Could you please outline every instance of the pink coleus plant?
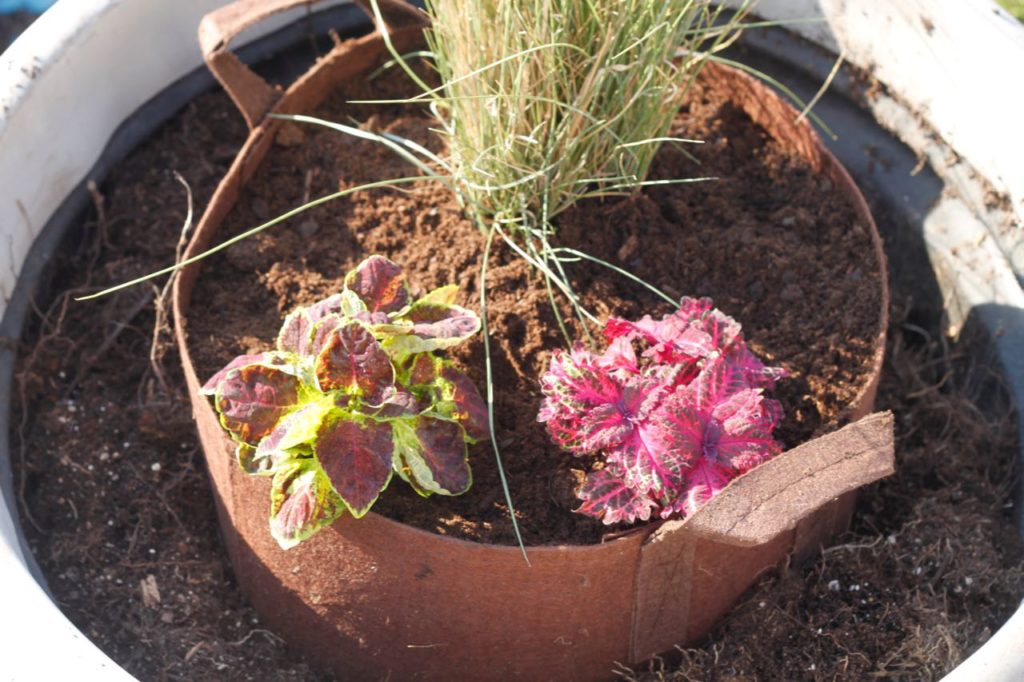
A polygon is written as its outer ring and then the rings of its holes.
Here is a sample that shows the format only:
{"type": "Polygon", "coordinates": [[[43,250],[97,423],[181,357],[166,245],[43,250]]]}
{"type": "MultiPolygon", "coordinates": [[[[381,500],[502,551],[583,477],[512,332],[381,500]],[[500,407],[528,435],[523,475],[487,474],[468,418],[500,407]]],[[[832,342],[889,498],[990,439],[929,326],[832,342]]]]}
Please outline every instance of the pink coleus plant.
{"type": "Polygon", "coordinates": [[[311,536],[347,511],[357,518],[367,513],[395,473],[421,494],[459,495],[469,489],[472,475],[467,461],[467,444],[489,438],[486,406],[472,381],[451,363],[434,352],[462,343],[481,329],[476,314],[454,304],[457,287],[449,284],[413,301],[400,266],[385,258],[372,255],[346,276],[343,292],[292,312],[283,322],[274,351],[238,357],[208,381],[201,392],[212,397],[223,427],[235,441],[238,464],[249,474],[272,476],[270,526],[273,536],[286,549],[311,536]]]}
{"type": "Polygon", "coordinates": [[[656,321],[648,315],[636,322],[611,317],[603,330],[609,346],[599,355],[578,344],[570,351],[556,351],[541,384],[544,400],[538,417],[558,445],[578,456],[597,456],[599,464],[587,476],[578,494],[582,502],[579,512],[602,519],[605,524],[688,515],[722,489],[732,479],[782,451],[771,433],[781,417],[780,404],[764,396],[785,370],[766,367],[749,351],[737,322],[714,308],[710,299],[682,298],[679,310],[656,321]]]}

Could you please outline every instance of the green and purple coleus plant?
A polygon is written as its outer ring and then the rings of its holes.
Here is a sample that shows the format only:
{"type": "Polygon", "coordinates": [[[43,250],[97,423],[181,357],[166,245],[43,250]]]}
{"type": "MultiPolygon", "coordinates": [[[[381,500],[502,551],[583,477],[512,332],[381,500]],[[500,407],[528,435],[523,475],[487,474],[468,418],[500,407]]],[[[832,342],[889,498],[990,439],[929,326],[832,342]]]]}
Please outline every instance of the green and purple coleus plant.
{"type": "Polygon", "coordinates": [[[762,395],[785,373],[783,369],[766,367],[747,347],[738,322],[714,308],[710,299],[682,298],[679,310],[656,321],[649,316],[635,322],[611,317],[603,330],[609,346],[599,355],[578,344],[570,351],[556,351],[541,384],[544,400],[538,418],[558,445],[578,456],[594,455],[600,464],[588,474],[578,494],[583,503],[577,511],[601,519],[607,524],[688,515],[726,486],[730,480],[781,452],[781,446],[771,435],[783,412],[779,403],[762,395]]]}
{"type": "Polygon", "coordinates": [[[273,476],[269,528],[281,546],[286,549],[311,536],[348,510],[356,519],[366,514],[396,473],[420,494],[458,495],[469,489],[472,480],[467,458],[467,445],[490,437],[486,407],[472,380],[436,352],[466,341],[481,329],[478,315],[454,304],[457,286],[443,286],[414,301],[400,267],[382,256],[371,256],[346,275],[342,292],[290,313],[283,323],[273,351],[237,357],[207,382],[201,392],[212,397],[222,425],[236,443],[237,462],[248,474],[273,476]]]}

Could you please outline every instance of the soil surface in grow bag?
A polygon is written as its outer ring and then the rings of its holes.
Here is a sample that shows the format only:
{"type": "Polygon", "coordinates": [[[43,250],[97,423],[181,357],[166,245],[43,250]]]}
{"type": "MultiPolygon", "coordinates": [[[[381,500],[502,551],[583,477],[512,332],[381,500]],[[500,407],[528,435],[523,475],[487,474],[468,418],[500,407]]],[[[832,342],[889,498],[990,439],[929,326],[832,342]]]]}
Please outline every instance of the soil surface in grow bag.
{"type": "MultiPolygon", "coordinates": [[[[717,177],[701,183],[664,186],[632,198],[585,201],[558,217],[555,241],[622,267],[673,296],[710,296],[718,307],[739,321],[754,351],[769,365],[781,365],[791,373],[775,390],[786,415],[776,434],[789,447],[833,426],[871,372],[881,296],[870,232],[828,180],[815,177],[727,100],[727,93],[697,86],[671,134],[707,142],[683,150],[666,147],[657,155],[652,179],[717,177]]],[[[279,229],[262,234],[207,262],[196,286],[188,323],[189,341],[198,374],[204,381],[237,355],[271,349],[283,317],[292,309],[339,291],[346,272],[371,253],[384,254],[404,267],[411,285],[422,293],[451,282],[460,285],[459,304],[479,310],[479,275],[485,238],[460,210],[454,196],[435,182],[425,181],[409,189],[361,192],[307,213],[279,229]]],[[[571,510],[580,505],[574,494],[589,463],[559,450],[536,419],[541,400],[539,381],[555,348],[565,348],[543,277],[502,244],[492,256],[486,284],[494,373],[496,432],[524,539],[528,544],[597,542],[608,528],[571,510]]],[[[255,226],[311,198],[365,183],[410,175],[412,168],[387,148],[324,128],[288,124],[216,240],[255,226]]],[[[399,481],[390,487],[373,509],[392,518],[443,534],[489,542],[515,542],[491,445],[485,442],[470,449],[474,485],[464,496],[422,498],[399,481]]],[[[330,121],[360,120],[365,128],[404,136],[440,153],[442,141],[429,130],[435,124],[424,107],[347,104],[349,100],[396,98],[414,94],[405,75],[354,84],[333,95],[315,115],[330,121]]],[[[601,318],[614,315],[631,319],[670,312],[671,306],[605,266],[583,262],[564,266],[585,307],[601,318]]],[[[479,337],[449,352],[483,392],[486,383],[483,339],[479,337]]],[[[560,311],[577,340],[586,336],[567,304],[560,311]]]]}
{"type": "MultiPolygon", "coordinates": [[[[58,604],[84,633],[141,680],[325,680],[289,654],[277,636],[263,627],[238,590],[220,540],[214,506],[172,340],[166,333],[152,346],[158,289],[142,287],[91,303],[72,303],[71,297],[149,272],[172,261],[185,213],[185,193],[170,171],[179,170],[195,191],[197,210],[204,206],[246,135],[242,122],[226,96],[218,92],[198,98],[123,162],[95,193],[95,208],[69,233],[35,302],[36,312],[21,343],[12,437],[18,497],[26,534],[58,604]]],[[[1009,411],[979,409],[967,377],[984,377],[985,368],[975,365],[976,348],[946,343],[937,317],[926,314],[942,302],[916,299],[917,291],[894,289],[887,361],[878,406],[896,412],[898,475],[862,492],[851,533],[811,565],[762,580],[700,647],[624,676],[651,679],[851,679],[877,674],[920,679],[940,677],[990,636],[1014,610],[1024,594],[1024,552],[1008,514],[1016,442],[1009,411]]],[[[719,300],[757,339],[756,322],[726,299],[719,300]]],[[[421,287],[432,284],[427,260],[412,275],[421,287]]],[[[638,249],[631,258],[658,253],[663,244],[638,249]]],[[[324,281],[306,295],[314,297],[334,284],[324,281]]],[[[697,185],[715,204],[717,194],[697,185]]],[[[879,213],[879,224],[897,220],[879,213]]],[[[487,457],[476,457],[478,473],[487,457]]]]}

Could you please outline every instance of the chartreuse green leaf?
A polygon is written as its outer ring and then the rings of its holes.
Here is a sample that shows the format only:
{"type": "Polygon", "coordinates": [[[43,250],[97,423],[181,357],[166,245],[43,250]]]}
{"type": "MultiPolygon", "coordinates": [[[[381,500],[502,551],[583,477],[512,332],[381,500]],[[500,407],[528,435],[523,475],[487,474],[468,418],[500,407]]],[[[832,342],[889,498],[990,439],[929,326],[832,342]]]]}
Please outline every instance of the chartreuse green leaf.
{"type": "Polygon", "coordinates": [[[249,456],[246,462],[239,458],[239,463],[247,473],[268,475],[275,472],[283,465],[298,456],[300,452],[307,454],[323,419],[334,407],[333,402],[326,399],[319,399],[307,403],[295,411],[282,418],[271,432],[260,441],[259,445],[249,456]]]}
{"type": "Polygon", "coordinates": [[[288,549],[311,536],[321,528],[330,524],[343,514],[345,507],[344,503],[332,488],[324,472],[313,458],[297,458],[276,472],[272,483],[270,518],[271,533],[283,549],[288,549]]]}
{"type": "Polygon", "coordinates": [[[359,518],[366,514],[390,480],[392,473],[392,454],[393,450],[392,429],[390,423],[356,418],[338,409],[328,415],[322,422],[313,445],[313,453],[319,461],[332,486],[351,511],[354,517],[359,518]]]}
{"type": "Polygon", "coordinates": [[[445,285],[431,291],[416,301],[416,305],[423,304],[435,304],[449,306],[454,304],[456,300],[458,291],[458,285],[445,285]]]}
{"type": "Polygon", "coordinates": [[[246,443],[237,443],[236,448],[236,460],[239,466],[245,473],[253,475],[263,475],[271,473],[266,461],[262,462],[255,459],[256,448],[246,443]]]}

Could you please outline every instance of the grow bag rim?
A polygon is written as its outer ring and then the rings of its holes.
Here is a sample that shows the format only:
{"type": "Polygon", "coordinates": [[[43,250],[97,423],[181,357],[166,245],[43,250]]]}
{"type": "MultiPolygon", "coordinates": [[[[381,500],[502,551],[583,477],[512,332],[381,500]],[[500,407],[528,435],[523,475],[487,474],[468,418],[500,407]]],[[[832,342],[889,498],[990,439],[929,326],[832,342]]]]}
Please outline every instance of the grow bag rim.
{"type": "MultiPolygon", "coordinates": [[[[806,442],[807,457],[797,456],[795,449],[768,461],[732,483],[753,483],[745,494],[721,494],[686,520],[666,526],[649,544],[643,532],[598,545],[531,545],[532,562],[523,562],[508,545],[446,537],[371,513],[358,520],[345,515],[288,552],[280,547],[267,528],[267,480],[245,475],[236,464],[233,447],[207,397],[201,394],[193,360],[186,313],[202,262],[193,262],[181,270],[173,288],[176,338],[224,535],[237,580],[270,626],[293,635],[292,645],[339,675],[376,676],[389,669],[403,675],[441,675],[454,665],[471,675],[490,678],[514,671],[524,675],[603,676],[613,661],[636,662],[702,636],[756,578],[790,557],[806,557],[848,524],[853,508],[853,489],[893,472],[892,415],[875,415],[806,442]],[[442,648],[435,651],[401,650],[383,662],[392,644],[418,639],[426,627],[442,648]],[[423,603],[477,604],[476,609],[423,613],[423,603]],[[510,657],[510,642],[530,654],[510,657]],[[510,604],[523,604],[512,617],[510,604]],[[590,598],[596,588],[605,599],[590,598]]],[[[737,70],[713,64],[706,69],[749,115],[819,177],[828,179],[858,210],[854,225],[874,246],[872,272],[880,279],[875,346],[882,353],[887,312],[884,255],[876,226],[856,186],[798,113],[776,93],[737,70]]],[[[298,113],[311,109],[344,81],[361,77],[389,55],[379,33],[337,45],[278,99],[273,112],[298,113]]],[[[273,146],[281,119],[266,119],[253,130],[215,192],[182,257],[187,260],[209,249],[273,146]]],[[[850,419],[862,418],[872,405],[878,372],[851,401],[850,419]]],[[[418,29],[391,34],[398,51],[412,49],[422,38],[418,29]]],[[[880,359],[868,350],[866,363],[880,359]]],[[[235,102],[250,100],[241,91],[235,102]]]]}
{"type": "MultiPolygon", "coordinates": [[[[856,421],[868,415],[874,403],[884,363],[890,304],[886,254],[875,220],[863,195],[845,167],[828,149],[807,120],[803,119],[794,125],[811,139],[812,149],[802,152],[817,175],[824,175],[845,186],[843,195],[852,201],[859,220],[864,219],[878,269],[879,305],[869,370],[858,390],[834,421],[827,425],[830,434],[839,431],[845,420],[856,421]]],[[[241,191],[263,161],[263,157],[253,166],[253,151],[273,137],[284,122],[273,115],[293,113],[290,108],[294,94],[310,88],[305,79],[321,71],[322,62],[346,47],[339,46],[286,88],[283,94],[270,104],[262,119],[250,129],[249,135],[200,218],[182,258],[187,259],[208,248],[239,198],[227,196],[241,191]],[[218,218],[208,237],[201,230],[226,203],[226,213],[218,218]]],[[[179,355],[191,394],[198,394],[201,381],[193,363],[187,323],[194,285],[205,263],[200,261],[184,267],[176,274],[172,287],[172,307],[179,355]]],[[[684,525],[700,511],[685,518],[655,519],[626,528],[610,530],[598,543],[564,543],[524,544],[528,554],[559,554],[567,552],[605,552],[608,545],[635,541],[639,534],[644,542],[667,523],[684,525]]],[[[211,56],[223,53],[227,40],[211,40],[208,16],[199,28],[206,61],[230,94],[243,120],[250,124],[253,113],[244,103],[252,100],[244,90],[253,84],[247,78],[226,82],[211,56]]],[[[452,537],[398,521],[371,510],[365,515],[386,526],[438,541],[476,547],[487,551],[520,555],[523,550],[516,545],[452,537]]],[[[725,65],[710,62],[703,68],[728,73],[746,86],[764,90],[785,107],[792,108],[778,94],[748,74],[725,65]]],[[[360,39],[356,49],[367,49],[370,44],[380,42],[380,33],[371,26],[368,33],[360,39]]],[[[392,39],[413,34],[425,27],[392,28],[392,39]]],[[[274,0],[275,8],[304,0],[274,0]]],[[[209,400],[203,398],[198,409],[212,410],[209,400]]],[[[801,443],[779,454],[779,459],[806,443],[801,443]]],[[[251,0],[243,0],[228,6],[250,4],[251,0]]],[[[734,480],[749,476],[753,470],[734,480]]],[[[820,434],[805,442],[817,440],[820,434]]]]}

